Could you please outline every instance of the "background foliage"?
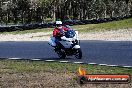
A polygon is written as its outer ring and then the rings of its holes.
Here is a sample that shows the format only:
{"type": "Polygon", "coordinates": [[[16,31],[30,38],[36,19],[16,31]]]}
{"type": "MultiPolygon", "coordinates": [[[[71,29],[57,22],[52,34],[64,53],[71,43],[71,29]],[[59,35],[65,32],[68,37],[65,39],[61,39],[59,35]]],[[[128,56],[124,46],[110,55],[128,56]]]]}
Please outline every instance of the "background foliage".
{"type": "Polygon", "coordinates": [[[131,16],[132,14],[132,0],[0,0],[0,23],[37,23],[43,23],[47,20],[45,19],[50,19],[53,21],[57,20],[55,19],[66,20],[79,20],[96,19],[103,18],[120,17],[131,16]]]}

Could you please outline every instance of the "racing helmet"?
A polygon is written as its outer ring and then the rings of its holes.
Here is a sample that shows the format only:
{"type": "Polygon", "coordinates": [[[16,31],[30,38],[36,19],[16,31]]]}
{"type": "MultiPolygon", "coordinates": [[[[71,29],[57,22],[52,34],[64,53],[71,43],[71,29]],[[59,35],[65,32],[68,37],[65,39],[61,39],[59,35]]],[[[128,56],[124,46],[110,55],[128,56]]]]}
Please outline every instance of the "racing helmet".
{"type": "Polygon", "coordinates": [[[56,21],[56,25],[62,25],[62,22],[60,21],[56,21]]]}
{"type": "Polygon", "coordinates": [[[56,26],[58,29],[62,29],[62,22],[60,21],[56,21],[56,26]]]}

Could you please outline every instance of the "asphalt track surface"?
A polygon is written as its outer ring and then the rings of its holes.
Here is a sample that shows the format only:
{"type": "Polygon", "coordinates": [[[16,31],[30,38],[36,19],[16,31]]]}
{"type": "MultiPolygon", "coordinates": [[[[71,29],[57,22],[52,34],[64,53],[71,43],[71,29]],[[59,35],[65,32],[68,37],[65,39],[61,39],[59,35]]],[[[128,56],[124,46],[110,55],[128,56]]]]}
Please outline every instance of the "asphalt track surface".
{"type": "MultiPolygon", "coordinates": [[[[106,41],[86,40],[82,40],[81,42],[81,46],[83,54],[83,58],[79,60],[74,58],[75,57],[68,57],[65,59],[60,59],[63,60],[69,61],[71,62],[80,61],[85,63],[89,63],[106,64],[112,65],[127,66],[132,66],[132,41],[106,41]]],[[[34,59],[51,60],[60,60],[55,52],[54,52],[52,47],[50,45],[49,46],[47,41],[34,41],[30,42],[28,41],[24,42],[22,41],[18,42],[9,41],[5,42],[0,42],[0,57],[1,59],[6,58],[15,58],[30,59],[34,59]]]]}

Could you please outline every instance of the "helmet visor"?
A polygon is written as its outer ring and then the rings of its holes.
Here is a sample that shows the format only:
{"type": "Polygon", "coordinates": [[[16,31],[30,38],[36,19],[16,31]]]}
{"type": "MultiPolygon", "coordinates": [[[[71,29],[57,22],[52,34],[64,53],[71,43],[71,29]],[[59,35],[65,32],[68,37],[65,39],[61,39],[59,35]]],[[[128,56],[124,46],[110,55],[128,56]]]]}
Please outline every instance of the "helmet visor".
{"type": "Polygon", "coordinates": [[[63,26],[60,24],[55,25],[58,27],[59,27],[63,26]]]}

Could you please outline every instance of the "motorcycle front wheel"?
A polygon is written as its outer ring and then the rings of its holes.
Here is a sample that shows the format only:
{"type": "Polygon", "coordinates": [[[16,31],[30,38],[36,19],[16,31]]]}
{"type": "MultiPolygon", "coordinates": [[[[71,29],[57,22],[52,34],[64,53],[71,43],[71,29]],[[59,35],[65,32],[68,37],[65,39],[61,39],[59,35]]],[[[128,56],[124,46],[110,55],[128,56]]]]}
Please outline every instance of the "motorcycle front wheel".
{"type": "Polygon", "coordinates": [[[77,59],[81,59],[82,57],[82,50],[81,49],[77,49],[75,55],[76,60],[77,59]]]}

